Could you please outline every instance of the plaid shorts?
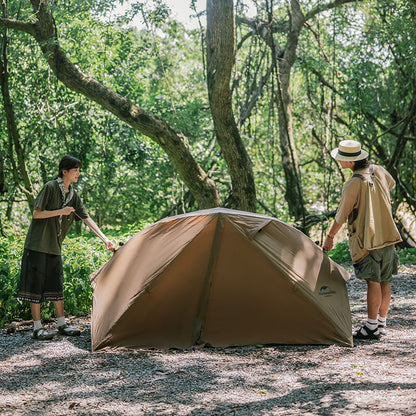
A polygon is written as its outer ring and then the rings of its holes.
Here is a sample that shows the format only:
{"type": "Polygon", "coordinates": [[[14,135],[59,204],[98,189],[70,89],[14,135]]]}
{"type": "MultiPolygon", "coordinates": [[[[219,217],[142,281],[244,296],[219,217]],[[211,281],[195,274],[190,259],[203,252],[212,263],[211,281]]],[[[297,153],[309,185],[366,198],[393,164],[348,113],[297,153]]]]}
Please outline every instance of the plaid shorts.
{"type": "Polygon", "coordinates": [[[50,254],[25,249],[23,255],[22,259],[18,298],[24,301],[28,301],[32,303],[40,303],[46,301],[58,301],[63,299],[63,273],[62,256],[50,254]]]}
{"type": "Polygon", "coordinates": [[[380,249],[370,250],[368,255],[358,263],[354,264],[355,274],[357,278],[369,281],[381,283],[390,283],[392,276],[398,274],[399,258],[394,245],[391,245],[380,249]]]}

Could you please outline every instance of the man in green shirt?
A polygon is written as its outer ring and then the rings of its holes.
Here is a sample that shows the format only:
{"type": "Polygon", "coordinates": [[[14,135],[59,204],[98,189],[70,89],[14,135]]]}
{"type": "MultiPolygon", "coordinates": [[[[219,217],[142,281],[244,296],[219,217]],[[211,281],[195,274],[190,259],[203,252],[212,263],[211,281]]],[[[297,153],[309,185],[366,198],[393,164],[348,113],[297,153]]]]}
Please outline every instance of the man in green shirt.
{"type": "Polygon", "coordinates": [[[53,301],[57,318],[58,332],[63,335],[79,335],[80,331],[67,325],[64,315],[63,296],[63,270],[61,252],[62,243],[74,219],[84,221],[93,232],[103,240],[108,250],[114,251],[114,245],[102,232],[97,225],[89,216],[79,196],[73,188],[72,183],[77,182],[80,172],[81,162],[76,158],[69,156],[64,156],[61,160],[59,166],[59,174],[55,179],[46,183],[35,200],[35,207],[32,220],[25,241],[19,285],[19,299],[30,302],[34,325],[32,338],[42,340],[54,338],[52,333],[43,328],[41,321],[41,312],[40,303],[46,301],[53,301]]]}

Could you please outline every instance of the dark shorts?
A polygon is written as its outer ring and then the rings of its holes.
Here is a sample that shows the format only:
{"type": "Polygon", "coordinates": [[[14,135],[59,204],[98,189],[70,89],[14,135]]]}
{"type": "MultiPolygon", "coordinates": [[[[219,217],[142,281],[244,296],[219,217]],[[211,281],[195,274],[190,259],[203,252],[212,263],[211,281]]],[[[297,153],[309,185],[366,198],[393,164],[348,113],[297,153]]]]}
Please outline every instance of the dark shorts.
{"type": "Polygon", "coordinates": [[[368,255],[358,263],[354,264],[355,274],[357,278],[380,283],[390,283],[392,276],[398,274],[399,258],[394,245],[391,245],[386,247],[369,251],[369,255],[368,255]]]}
{"type": "Polygon", "coordinates": [[[58,301],[63,299],[63,272],[62,257],[59,255],[54,255],[25,249],[23,254],[22,261],[18,295],[19,299],[33,303],[40,303],[44,301],[58,301]]]}

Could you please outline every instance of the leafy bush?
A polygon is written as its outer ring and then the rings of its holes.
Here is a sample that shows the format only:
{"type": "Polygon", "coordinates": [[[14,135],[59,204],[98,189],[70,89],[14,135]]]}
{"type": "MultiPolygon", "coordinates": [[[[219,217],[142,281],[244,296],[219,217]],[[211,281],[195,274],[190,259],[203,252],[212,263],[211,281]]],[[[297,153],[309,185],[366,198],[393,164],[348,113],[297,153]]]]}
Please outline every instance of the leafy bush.
{"type": "MultiPolygon", "coordinates": [[[[64,274],[64,306],[67,314],[77,316],[89,314],[92,302],[92,288],[90,284],[89,275],[109,260],[112,254],[106,250],[101,240],[94,236],[87,229],[82,235],[69,234],[63,244],[62,251],[64,274]]],[[[0,237],[0,285],[2,289],[0,293],[0,327],[13,320],[20,319],[31,319],[30,304],[17,299],[21,260],[25,236],[14,236],[7,238],[0,237]]],[[[123,227],[123,235],[120,230],[106,230],[106,234],[116,245],[117,241],[125,242],[139,230],[135,227],[123,227]]],[[[41,307],[42,319],[55,318],[55,311],[52,302],[44,302],[41,307]]]]}
{"type": "MultiPolygon", "coordinates": [[[[344,264],[351,263],[351,259],[349,251],[348,240],[344,240],[344,241],[337,244],[328,254],[331,259],[340,264],[344,264]]],[[[398,249],[397,251],[399,258],[400,264],[416,264],[416,248],[406,248],[404,249],[398,249]]]]}
{"type": "Polygon", "coordinates": [[[7,238],[0,237],[0,285],[1,289],[0,296],[0,326],[3,326],[5,323],[10,321],[16,313],[23,318],[30,317],[30,308],[29,304],[20,302],[16,297],[17,291],[16,292],[20,270],[21,258],[23,250],[24,238],[23,236],[14,236],[7,238]]]}
{"type": "Polygon", "coordinates": [[[337,263],[342,264],[351,263],[351,259],[349,249],[348,242],[349,241],[345,240],[341,242],[335,245],[335,246],[332,250],[328,252],[328,256],[337,263]]]}
{"type": "Polygon", "coordinates": [[[398,250],[399,257],[400,261],[400,264],[416,264],[416,248],[405,248],[407,249],[402,249],[398,250]]]}

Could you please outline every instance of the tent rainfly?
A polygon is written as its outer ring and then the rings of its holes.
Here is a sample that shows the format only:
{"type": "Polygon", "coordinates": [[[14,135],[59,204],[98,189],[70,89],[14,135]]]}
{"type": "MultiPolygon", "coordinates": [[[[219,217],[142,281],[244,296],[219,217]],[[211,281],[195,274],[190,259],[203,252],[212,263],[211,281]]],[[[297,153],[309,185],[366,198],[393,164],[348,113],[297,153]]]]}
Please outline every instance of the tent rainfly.
{"type": "Polygon", "coordinates": [[[273,218],[252,213],[216,208],[162,219],[139,232],[120,248],[103,267],[90,276],[94,290],[93,299],[91,334],[93,351],[108,346],[182,348],[203,344],[218,347],[258,344],[331,344],[353,346],[350,309],[346,285],[349,276],[346,270],[334,262],[309,238],[293,227],[273,218]]]}

